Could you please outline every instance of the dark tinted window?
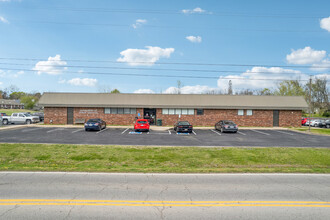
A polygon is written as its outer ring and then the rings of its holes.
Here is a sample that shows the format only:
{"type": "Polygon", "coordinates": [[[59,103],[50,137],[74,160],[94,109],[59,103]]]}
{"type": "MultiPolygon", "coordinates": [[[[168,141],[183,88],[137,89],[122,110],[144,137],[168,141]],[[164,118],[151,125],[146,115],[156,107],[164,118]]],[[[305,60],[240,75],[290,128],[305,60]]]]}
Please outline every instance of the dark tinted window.
{"type": "Polygon", "coordinates": [[[97,119],[90,119],[86,122],[89,123],[95,123],[100,121],[97,119]]]}
{"type": "Polygon", "coordinates": [[[137,121],[138,124],[146,124],[148,122],[146,121],[137,121]]]}
{"type": "Polygon", "coordinates": [[[234,122],[230,121],[224,121],[224,124],[228,124],[231,125],[236,124],[234,122]]]}
{"type": "Polygon", "coordinates": [[[203,115],[204,113],[204,109],[197,109],[197,115],[203,115]]]}
{"type": "Polygon", "coordinates": [[[190,125],[189,122],[183,121],[181,122],[179,122],[178,125],[190,125]]]}

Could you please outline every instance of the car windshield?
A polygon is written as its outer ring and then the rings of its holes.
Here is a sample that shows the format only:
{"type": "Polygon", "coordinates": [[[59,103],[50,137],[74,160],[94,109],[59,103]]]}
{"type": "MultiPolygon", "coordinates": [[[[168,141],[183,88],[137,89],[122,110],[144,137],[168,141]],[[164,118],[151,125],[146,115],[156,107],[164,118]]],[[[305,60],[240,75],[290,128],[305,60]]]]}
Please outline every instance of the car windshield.
{"type": "Polygon", "coordinates": [[[189,122],[185,121],[181,121],[183,122],[179,122],[178,125],[190,125],[189,122]]]}
{"type": "Polygon", "coordinates": [[[31,115],[27,113],[23,115],[27,116],[26,117],[32,116],[31,115]]]}
{"type": "Polygon", "coordinates": [[[137,121],[138,124],[146,124],[148,122],[146,121],[137,121]]]}
{"type": "Polygon", "coordinates": [[[234,122],[230,121],[224,121],[224,124],[232,125],[236,124],[234,122]]]}
{"type": "Polygon", "coordinates": [[[91,119],[86,122],[88,123],[96,123],[100,121],[97,119],[91,119]]]}

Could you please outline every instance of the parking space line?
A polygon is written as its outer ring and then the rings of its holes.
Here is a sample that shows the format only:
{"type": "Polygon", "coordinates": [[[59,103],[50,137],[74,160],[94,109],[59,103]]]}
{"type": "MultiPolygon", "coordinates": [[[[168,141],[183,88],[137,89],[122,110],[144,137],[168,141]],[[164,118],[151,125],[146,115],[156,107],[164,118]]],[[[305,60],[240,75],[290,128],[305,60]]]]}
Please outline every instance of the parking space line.
{"type": "Polygon", "coordinates": [[[239,131],[238,132],[239,134],[246,135],[246,134],[239,131]]]}
{"type": "Polygon", "coordinates": [[[123,134],[128,130],[130,129],[128,128],[124,130],[121,134],[123,134]]]}
{"type": "Polygon", "coordinates": [[[169,129],[168,131],[171,136],[171,131],[169,129]]]}
{"type": "Polygon", "coordinates": [[[195,132],[195,131],[193,131],[191,132],[195,134],[193,135],[197,135],[195,132]]]}
{"type": "Polygon", "coordinates": [[[211,131],[221,136],[221,133],[218,132],[212,129],[210,129],[211,131]]]}
{"type": "Polygon", "coordinates": [[[294,134],[281,131],[277,130],[274,130],[274,131],[285,134],[293,136],[294,134]]]}
{"type": "Polygon", "coordinates": [[[85,130],[83,129],[79,129],[74,131],[71,133],[76,133],[77,132],[85,130]]]}
{"type": "Polygon", "coordinates": [[[26,129],[22,130],[22,132],[26,132],[38,130],[42,129],[44,128],[42,128],[38,127],[40,128],[36,128],[26,129]]]}
{"type": "Polygon", "coordinates": [[[95,133],[97,134],[107,130],[109,129],[107,128],[104,129],[97,132],[95,133]]]}
{"type": "Polygon", "coordinates": [[[251,129],[251,131],[252,131],[262,134],[267,135],[271,135],[267,133],[266,133],[256,130],[251,129]]]}
{"type": "Polygon", "coordinates": [[[51,133],[51,132],[64,130],[64,128],[58,128],[51,130],[47,131],[47,133],[51,133]]]}

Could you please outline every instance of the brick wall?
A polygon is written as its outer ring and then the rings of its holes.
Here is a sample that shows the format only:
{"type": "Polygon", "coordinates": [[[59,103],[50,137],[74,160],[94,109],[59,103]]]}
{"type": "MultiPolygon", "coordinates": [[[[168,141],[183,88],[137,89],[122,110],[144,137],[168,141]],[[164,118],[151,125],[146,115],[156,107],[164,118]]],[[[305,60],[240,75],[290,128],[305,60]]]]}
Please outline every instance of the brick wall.
{"type": "MultiPolygon", "coordinates": [[[[197,115],[197,109],[194,115],[181,115],[181,118],[179,119],[179,115],[162,115],[162,109],[157,109],[156,118],[162,120],[164,126],[172,126],[176,121],[180,120],[184,120],[188,121],[195,126],[214,126],[215,123],[220,120],[232,120],[240,126],[273,127],[273,110],[253,110],[253,114],[247,117],[245,109],[243,117],[238,115],[238,110],[220,110],[204,109],[204,115],[197,115]]],[[[131,125],[133,124],[138,113],[142,116],[144,112],[142,108],[137,109],[137,114],[104,114],[104,108],[74,108],[74,121],[77,119],[83,119],[87,120],[91,118],[100,118],[106,121],[108,125],[131,125]]],[[[44,111],[45,113],[45,124],[49,124],[52,119],[54,124],[67,124],[67,108],[51,108],[45,107],[44,111]]],[[[289,111],[281,110],[279,116],[279,125],[285,127],[291,126],[293,127],[297,127],[301,126],[301,111],[289,111]]]]}

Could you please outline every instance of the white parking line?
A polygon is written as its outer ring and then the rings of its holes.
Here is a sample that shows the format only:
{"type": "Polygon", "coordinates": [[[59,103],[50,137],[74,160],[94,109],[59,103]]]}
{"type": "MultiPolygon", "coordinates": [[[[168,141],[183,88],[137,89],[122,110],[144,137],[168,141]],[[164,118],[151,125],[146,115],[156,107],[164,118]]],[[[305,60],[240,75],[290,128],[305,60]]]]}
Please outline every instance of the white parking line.
{"type": "Polygon", "coordinates": [[[246,134],[239,131],[238,132],[239,134],[246,135],[246,134]]]}
{"type": "Polygon", "coordinates": [[[270,134],[262,132],[257,130],[252,130],[252,129],[250,130],[261,134],[267,135],[271,135],[270,134]]]}
{"type": "Polygon", "coordinates": [[[285,134],[293,136],[295,134],[290,133],[277,130],[274,130],[274,131],[285,134]]]}
{"type": "Polygon", "coordinates": [[[58,128],[51,130],[47,131],[47,133],[51,133],[51,132],[64,130],[64,128],[58,128]]]}
{"type": "Polygon", "coordinates": [[[171,132],[172,131],[168,130],[169,134],[171,134],[171,132]]]}
{"type": "Polygon", "coordinates": [[[211,130],[211,131],[221,136],[221,133],[218,132],[212,129],[211,130]]]}
{"type": "Polygon", "coordinates": [[[101,130],[95,133],[97,134],[102,132],[106,130],[108,130],[108,128],[104,128],[106,129],[101,130]]]}
{"type": "Polygon", "coordinates": [[[195,132],[195,131],[193,131],[191,132],[195,134],[193,135],[197,135],[195,132]]]}
{"type": "Polygon", "coordinates": [[[128,128],[124,130],[121,134],[123,134],[128,130],[130,129],[128,128]]]}
{"type": "Polygon", "coordinates": [[[77,132],[85,130],[83,129],[79,129],[74,131],[71,133],[76,133],[77,132]]]}
{"type": "Polygon", "coordinates": [[[44,128],[39,128],[41,127],[37,128],[27,129],[22,130],[22,132],[26,132],[38,130],[42,129],[44,128]]]}

